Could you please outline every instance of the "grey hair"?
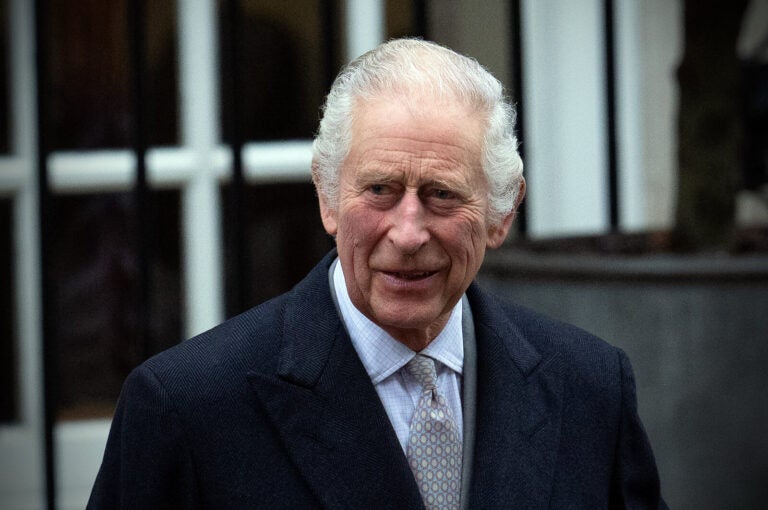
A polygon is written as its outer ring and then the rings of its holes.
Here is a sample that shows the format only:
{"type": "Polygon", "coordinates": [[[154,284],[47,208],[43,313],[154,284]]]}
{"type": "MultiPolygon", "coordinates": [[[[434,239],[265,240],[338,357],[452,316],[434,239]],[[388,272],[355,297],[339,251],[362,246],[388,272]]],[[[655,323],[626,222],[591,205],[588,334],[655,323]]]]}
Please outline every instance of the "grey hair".
{"type": "Polygon", "coordinates": [[[498,224],[516,207],[522,179],[523,164],[517,149],[518,143],[514,133],[515,111],[504,95],[502,84],[474,59],[459,54],[435,43],[418,39],[396,39],[383,44],[359,57],[346,66],[336,78],[326,99],[318,132],[313,144],[313,179],[320,195],[333,210],[337,207],[340,170],[351,148],[353,110],[357,101],[394,93],[407,94],[423,92],[437,98],[458,100],[486,117],[487,124],[481,161],[489,186],[489,223],[498,224]]]}

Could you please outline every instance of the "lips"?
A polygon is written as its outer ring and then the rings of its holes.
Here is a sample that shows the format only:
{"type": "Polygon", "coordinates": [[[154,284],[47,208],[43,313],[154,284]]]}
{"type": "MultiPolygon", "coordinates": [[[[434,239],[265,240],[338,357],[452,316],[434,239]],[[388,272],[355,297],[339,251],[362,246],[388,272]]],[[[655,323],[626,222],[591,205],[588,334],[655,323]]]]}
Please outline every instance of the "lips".
{"type": "Polygon", "coordinates": [[[398,271],[380,271],[379,274],[382,277],[380,281],[385,286],[381,289],[388,289],[394,292],[405,292],[409,293],[414,292],[423,292],[431,289],[435,286],[437,275],[441,272],[436,270],[402,270],[398,271]]]}
{"type": "Polygon", "coordinates": [[[404,280],[409,280],[414,281],[424,279],[434,275],[437,271],[410,271],[406,272],[390,271],[385,271],[384,273],[392,277],[404,280]]]}

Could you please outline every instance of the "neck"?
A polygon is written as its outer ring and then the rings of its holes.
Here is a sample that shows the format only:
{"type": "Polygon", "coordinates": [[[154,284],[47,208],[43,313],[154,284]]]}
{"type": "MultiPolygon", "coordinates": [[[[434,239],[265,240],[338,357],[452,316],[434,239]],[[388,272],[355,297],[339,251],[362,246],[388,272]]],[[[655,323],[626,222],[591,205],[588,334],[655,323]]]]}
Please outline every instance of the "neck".
{"type": "Polygon", "coordinates": [[[389,335],[415,352],[419,352],[426,348],[440,333],[446,325],[447,320],[442,320],[439,324],[435,324],[423,329],[404,329],[380,325],[389,335]]]}

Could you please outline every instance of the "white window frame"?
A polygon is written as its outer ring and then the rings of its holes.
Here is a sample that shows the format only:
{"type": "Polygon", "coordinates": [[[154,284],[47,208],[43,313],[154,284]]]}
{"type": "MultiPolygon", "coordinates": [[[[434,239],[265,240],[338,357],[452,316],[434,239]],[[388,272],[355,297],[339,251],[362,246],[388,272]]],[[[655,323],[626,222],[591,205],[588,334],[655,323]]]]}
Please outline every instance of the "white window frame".
{"type": "MultiPolygon", "coordinates": [[[[17,330],[20,418],[16,423],[0,425],[0,507],[10,509],[36,509],[45,507],[43,424],[42,327],[39,216],[38,211],[34,1],[9,0],[11,119],[11,156],[0,156],[0,196],[11,197],[13,204],[13,267],[17,330]]],[[[145,155],[150,188],[169,188],[181,191],[182,271],[184,286],[184,335],[188,337],[207,329],[224,319],[224,285],[223,278],[220,185],[231,177],[232,151],[220,141],[216,7],[214,0],[178,0],[180,115],[180,145],[172,148],[150,148],[145,155]]],[[[63,421],[55,425],[57,508],[84,508],[101,459],[111,420],[63,421]]],[[[130,150],[101,150],[97,151],[53,152],[48,159],[50,193],[56,195],[129,191],[135,183],[136,153],[130,150]]],[[[244,177],[248,183],[309,181],[311,161],[311,141],[245,143],[242,153],[244,177]]],[[[383,41],[384,0],[346,0],[344,36],[349,59],[383,41]]]]}
{"type": "Polygon", "coordinates": [[[0,157],[0,194],[12,199],[13,223],[12,241],[14,252],[12,264],[16,317],[17,372],[19,387],[19,419],[17,423],[0,425],[0,507],[25,509],[42,508],[45,500],[41,489],[45,486],[42,478],[44,473],[42,373],[41,310],[38,215],[37,169],[34,38],[34,2],[14,0],[8,4],[7,18],[10,41],[9,65],[11,129],[10,155],[0,157]]]}

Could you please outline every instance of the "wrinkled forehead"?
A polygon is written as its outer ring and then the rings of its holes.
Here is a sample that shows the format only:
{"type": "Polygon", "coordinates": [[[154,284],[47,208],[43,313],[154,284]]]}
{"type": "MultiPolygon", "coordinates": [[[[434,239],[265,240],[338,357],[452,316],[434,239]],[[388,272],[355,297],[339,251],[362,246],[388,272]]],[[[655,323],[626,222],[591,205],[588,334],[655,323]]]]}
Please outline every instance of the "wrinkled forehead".
{"type": "Polygon", "coordinates": [[[345,163],[358,164],[371,158],[373,154],[381,155],[381,149],[377,154],[372,150],[384,148],[401,157],[409,156],[415,161],[426,162],[443,159],[448,164],[481,172],[487,127],[485,116],[460,102],[426,95],[402,94],[386,94],[367,100],[359,100],[353,112],[349,154],[345,163]]]}
{"type": "Polygon", "coordinates": [[[411,172],[411,178],[427,172],[432,180],[440,175],[465,174],[465,180],[470,180],[479,187],[481,183],[483,137],[486,126],[476,112],[460,104],[431,99],[414,100],[410,97],[400,98],[388,96],[359,102],[354,118],[350,151],[343,166],[348,178],[364,170],[374,175],[386,171],[394,178],[395,169],[411,172]]]}
{"type": "Polygon", "coordinates": [[[351,126],[354,132],[363,123],[362,119],[366,120],[367,128],[371,127],[371,112],[375,112],[374,124],[386,124],[397,113],[403,118],[402,112],[407,112],[407,116],[414,125],[433,121],[449,111],[453,116],[462,118],[468,124],[474,125],[479,124],[483,136],[487,127],[488,112],[483,109],[459,96],[452,94],[435,94],[428,90],[408,88],[401,90],[389,90],[375,94],[371,94],[355,98],[352,111],[351,126]]]}

